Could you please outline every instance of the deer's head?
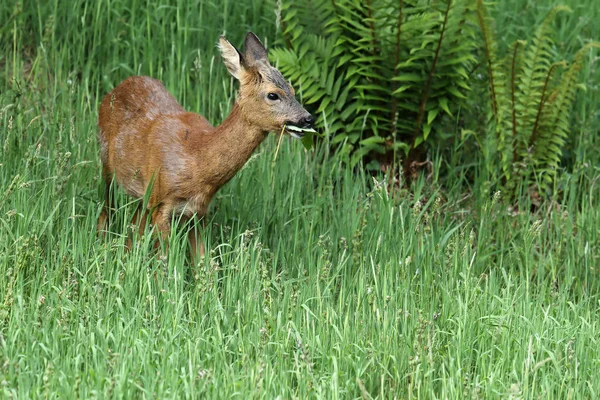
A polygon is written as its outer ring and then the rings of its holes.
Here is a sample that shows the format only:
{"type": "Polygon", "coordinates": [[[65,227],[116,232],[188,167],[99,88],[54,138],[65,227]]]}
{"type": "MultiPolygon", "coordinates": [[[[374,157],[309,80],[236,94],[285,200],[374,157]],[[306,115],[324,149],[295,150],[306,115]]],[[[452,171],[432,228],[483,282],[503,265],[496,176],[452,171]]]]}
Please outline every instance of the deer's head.
{"type": "Polygon", "coordinates": [[[247,121],[265,131],[280,131],[285,125],[287,133],[296,138],[301,138],[307,130],[312,132],[313,118],[299,103],[296,99],[294,90],[278,70],[269,63],[266,49],[255,34],[249,32],[245,38],[244,53],[236,49],[224,36],[220,37],[219,46],[224,62],[228,70],[240,83],[240,88],[237,101],[243,116],[247,121]]]}

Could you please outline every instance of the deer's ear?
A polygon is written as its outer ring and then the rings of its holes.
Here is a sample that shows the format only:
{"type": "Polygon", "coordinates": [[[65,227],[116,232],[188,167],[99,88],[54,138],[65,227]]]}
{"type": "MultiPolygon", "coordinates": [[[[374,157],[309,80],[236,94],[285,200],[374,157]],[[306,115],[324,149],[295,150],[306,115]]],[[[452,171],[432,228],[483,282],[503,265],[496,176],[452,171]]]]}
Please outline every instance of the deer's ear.
{"type": "Polygon", "coordinates": [[[225,64],[228,70],[232,76],[239,80],[243,70],[243,66],[244,60],[242,54],[223,36],[219,37],[219,42],[218,46],[225,64]]]}
{"type": "Polygon", "coordinates": [[[244,51],[245,49],[244,57],[247,62],[251,65],[255,64],[256,62],[261,61],[268,63],[268,54],[266,49],[257,36],[253,32],[248,32],[245,39],[244,51]]]}

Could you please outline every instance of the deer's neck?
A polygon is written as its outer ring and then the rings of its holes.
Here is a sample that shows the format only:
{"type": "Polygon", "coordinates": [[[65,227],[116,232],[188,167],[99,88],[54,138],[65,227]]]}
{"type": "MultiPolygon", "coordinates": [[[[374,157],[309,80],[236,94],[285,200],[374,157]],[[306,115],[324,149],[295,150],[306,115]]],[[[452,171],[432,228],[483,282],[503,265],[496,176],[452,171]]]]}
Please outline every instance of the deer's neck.
{"type": "Polygon", "coordinates": [[[216,127],[213,133],[213,139],[210,144],[207,153],[210,156],[213,169],[211,180],[215,183],[217,189],[231,179],[243,166],[266,137],[267,133],[258,128],[245,119],[236,101],[229,115],[220,126],[216,127]]]}

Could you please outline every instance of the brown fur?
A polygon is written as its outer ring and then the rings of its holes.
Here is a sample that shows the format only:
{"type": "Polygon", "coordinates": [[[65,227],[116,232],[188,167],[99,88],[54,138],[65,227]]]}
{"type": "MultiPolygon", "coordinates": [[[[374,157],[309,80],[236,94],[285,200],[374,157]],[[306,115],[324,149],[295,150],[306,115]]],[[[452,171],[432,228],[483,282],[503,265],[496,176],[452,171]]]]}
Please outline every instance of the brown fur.
{"type": "MultiPolygon", "coordinates": [[[[169,233],[172,213],[182,214],[187,218],[194,216],[204,216],[215,193],[239,171],[269,132],[279,130],[290,121],[298,121],[310,116],[294,98],[293,89],[268,62],[264,48],[253,33],[249,33],[246,39],[246,52],[243,56],[224,38],[220,38],[220,47],[225,63],[232,75],[240,80],[240,88],[236,102],[229,115],[221,125],[215,128],[201,115],[185,111],[158,80],[147,77],[130,77],[105,96],[99,111],[99,138],[107,198],[105,206],[99,218],[98,229],[103,230],[109,211],[109,186],[113,178],[130,195],[137,198],[143,197],[148,187],[152,185],[148,206],[142,218],[136,213],[134,220],[143,230],[146,213],[151,212],[151,220],[164,237],[169,233]],[[267,93],[278,93],[280,101],[267,100],[267,93]]],[[[193,257],[197,249],[203,254],[204,250],[193,232],[189,237],[193,257]]]]}

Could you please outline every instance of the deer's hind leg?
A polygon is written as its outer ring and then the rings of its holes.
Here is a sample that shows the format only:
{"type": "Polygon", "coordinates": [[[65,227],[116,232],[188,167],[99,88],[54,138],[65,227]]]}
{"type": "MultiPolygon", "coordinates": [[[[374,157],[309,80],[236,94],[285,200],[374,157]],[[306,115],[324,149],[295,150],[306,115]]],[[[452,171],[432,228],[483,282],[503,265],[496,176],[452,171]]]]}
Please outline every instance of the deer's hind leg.
{"type": "Polygon", "coordinates": [[[103,207],[98,219],[97,228],[97,233],[102,236],[105,234],[108,223],[110,220],[110,215],[112,210],[114,206],[113,198],[111,188],[113,179],[112,175],[106,166],[103,165],[102,177],[104,184],[105,188],[104,203],[103,207]]]}

